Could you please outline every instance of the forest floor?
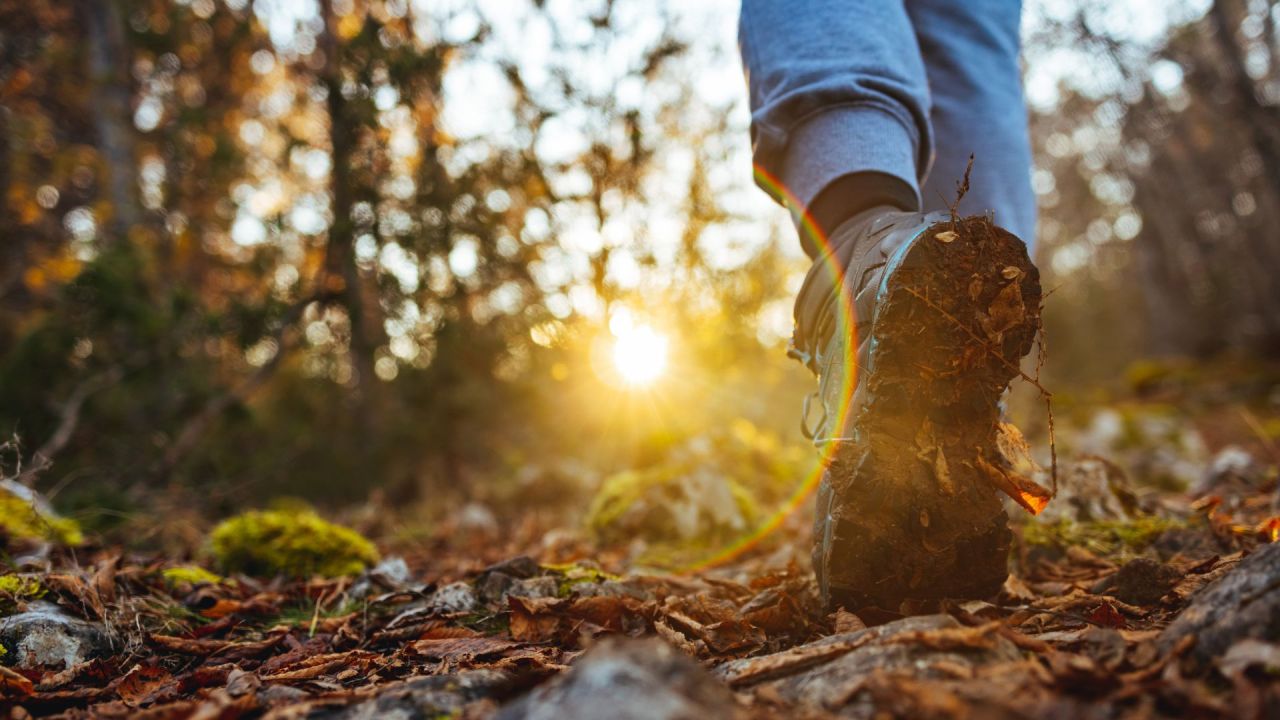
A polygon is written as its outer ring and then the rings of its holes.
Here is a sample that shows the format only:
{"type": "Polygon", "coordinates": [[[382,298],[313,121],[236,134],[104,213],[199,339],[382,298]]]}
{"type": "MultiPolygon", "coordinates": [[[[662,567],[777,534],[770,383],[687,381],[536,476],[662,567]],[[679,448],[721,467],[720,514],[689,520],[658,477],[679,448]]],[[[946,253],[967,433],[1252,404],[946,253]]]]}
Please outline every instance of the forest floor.
{"type": "Polygon", "coordinates": [[[608,718],[829,717],[1280,717],[1280,510],[1277,394],[1271,381],[1207,382],[1161,372],[1137,379],[1141,392],[1122,401],[1083,404],[1059,418],[1062,493],[1041,518],[1016,517],[1018,543],[1008,580],[998,597],[883,610],[823,611],[807,564],[808,532],[803,512],[787,520],[768,538],[718,566],[679,573],[641,572],[626,547],[607,549],[532,517],[505,532],[484,523],[444,525],[427,541],[383,545],[385,560],[359,576],[301,581],[213,575],[165,558],[92,544],[48,552],[39,570],[0,578],[0,712],[11,719],[32,716],[185,718],[285,717],[591,717],[608,718]]]}

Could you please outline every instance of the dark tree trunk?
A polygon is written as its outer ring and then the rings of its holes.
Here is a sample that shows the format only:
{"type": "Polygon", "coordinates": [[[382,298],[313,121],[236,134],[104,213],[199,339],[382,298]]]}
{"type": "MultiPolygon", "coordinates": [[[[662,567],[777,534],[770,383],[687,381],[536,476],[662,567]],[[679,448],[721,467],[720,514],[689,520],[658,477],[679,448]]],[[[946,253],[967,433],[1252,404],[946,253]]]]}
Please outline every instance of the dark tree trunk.
{"type": "Polygon", "coordinates": [[[105,189],[112,208],[112,217],[108,225],[107,242],[115,243],[127,242],[129,231],[140,223],[141,217],[138,195],[136,146],[134,128],[130,125],[132,92],[129,71],[129,55],[124,32],[120,3],[107,0],[80,0],[79,8],[87,34],[88,68],[91,80],[93,120],[99,150],[106,170],[105,189]]]}
{"type": "Polygon", "coordinates": [[[326,89],[332,162],[330,181],[333,217],[325,261],[325,274],[331,290],[341,287],[341,299],[350,323],[349,354],[353,369],[362,424],[367,431],[373,431],[377,418],[378,379],[375,372],[375,355],[378,333],[376,298],[367,300],[365,296],[365,284],[355,258],[352,209],[356,199],[358,181],[353,170],[359,129],[342,91],[343,81],[342,67],[343,47],[337,33],[337,19],[330,0],[320,0],[325,26],[321,47],[326,55],[322,81],[326,89]]]}

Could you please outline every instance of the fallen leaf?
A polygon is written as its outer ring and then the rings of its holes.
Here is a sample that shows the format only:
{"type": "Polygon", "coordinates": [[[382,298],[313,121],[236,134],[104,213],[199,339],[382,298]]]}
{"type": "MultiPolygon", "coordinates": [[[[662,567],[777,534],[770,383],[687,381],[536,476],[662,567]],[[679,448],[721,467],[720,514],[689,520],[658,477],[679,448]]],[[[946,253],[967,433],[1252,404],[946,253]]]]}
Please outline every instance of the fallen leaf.
{"type": "Polygon", "coordinates": [[[976,459],[977,466],[992,484],[1033,515],[1038,515],[1048,504],[1052,497],[1050,491],[1029,478],[1012,471],[1002,468],[989,462],[979,454],[976,459]]]}
{"type": "Polygon", "coordinates": [[[1128,624],[1125,618],[1116,608],[1111,602],[1103,602],[1096,607],[1087,617],[1088,622],[1101,627],[1122,629],[1127,628],[1128,624]]]}
{"type": "Polygon", "coordinates": [[[0,666],[0,697],[22,700],[34,693],[34,685],[28,678],[4,666],[0,666]]]}
{"type": "Polygon", "coordinates": [[[509,626],[512,638],[519,641],[537,643],[546,642],[560,635],[562,614],[558,611],[566,602],[556,598],[524,598],[512,595],[507,597],[510,611],[509,626]]]}
{"type": "Polygon", "coordinates": [[[521,643],[515,641],[497,637],[469,637],[465,638],[441,638],[420,640],[412,643],[411,648],[417,654],[423,657],[452,662],[470,662],[487,658],[494,658],[511,649],[521,647],[521,643]]]}
{"type": "Polygon", "coordinates": [[[838,634],[854,632],[859,630],[866,629],[866,625],[859,616],[840,607],[834,613],[830,615],[834,632],[838,634]]]}

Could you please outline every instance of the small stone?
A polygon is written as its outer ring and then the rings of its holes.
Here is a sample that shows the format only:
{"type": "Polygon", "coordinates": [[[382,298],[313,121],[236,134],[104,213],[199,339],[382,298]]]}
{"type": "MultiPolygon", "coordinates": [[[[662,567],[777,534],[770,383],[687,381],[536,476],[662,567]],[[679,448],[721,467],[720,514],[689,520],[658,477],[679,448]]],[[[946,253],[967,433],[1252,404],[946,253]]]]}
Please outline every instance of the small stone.
{"type": "Polygon", "coordinates": [[[1140,516],[1138,498],[1123,469],[1114,463],[1100,456],[1083,456],[1071,462],[1064,463],[1060,471],[1059,494],[1038,518],[1043,522],[1066,520],[1078,522],[1131,520],[1140,516]]]}
{"type": "Polygon", "coordinates": [[[476,609],[479,603],[474,589],[465,582],[456,582],[437,589],[428,600],[428,606],[432,611],[447,614],[471,612],[476,609]]]}
{"type": "Polygon", "coordinates": [[[1001,273],[1004,278],[1008,280],[1012,280],[1018,278],[1023,274],[1022,270],[1014,266],[1006,266],[1001,273]]]}
{"type": "Polygon", "coordinates": [[[558,596],[560,587],[558,579],[551,576],[538,577],[519,580],[512,584],[505,594],[526,598],[550,598],[558,596]]]}
{"type": "Polygon", "coordinates": [[[513,682],[510,674],[493,670],[481,669],[449,674],[421,677],[380,686],[369,699],[340,708],[308,714],[308,717],[325,717],[334,720],[367,720],[396,718],[460,717],[467,705],[508,691],[513,682]]]}
{"type": "Polygon", "coordinates": [[[673,720],[691,718],[733,718],[742,716],[729,689],[688,656],[658,639],[610,638],[593,647],[566,673],[499,710],[497,720],[577,718],[588,720],[673,720]]]}
{"type": "Polygon", "coordinates": [[[958,234],[954,231],[943,231],[935,235],[935,239],[945,244],[948,244],[954,241],[958,238],[958,234]]]}
{"type": "Polygon", "coordinates": [[[359,579],[353,584],[350,595],[355,598],[363,598],[373,593],[375,588],[380,588],[393,591],[403,590],[407,587],[411,573],[404,559],[396,555],[382,560],[379,564],[363,573],[359,579]]]}
{"type": "Polygon", "coordinates": [[[457,514],[456,527],[459,532],[483,538],[496,538],[500,531],[499,521],[491,509],[481,503],[471,502],[462,507],[457,514]]]}
{"type": "Polygon", "coordinates": [[[1243,672],[1252,666],[1259,666],[1274,674],[1280,668],[1280,645],[1260,641],[1253,639],[1248,639],[1235,643],[1216,664],[1220,671],[1227,677],[1243,672]]]}
{"type": "Polygon", "coordinates": [[[497,572],[516,578],[529,578],[542,573],[542,567],[529,556],[520,555],[493,565],[485,569],[481,574],[497,572]]]}
{"type": "Polygon", "coordinates": [[[1207,469],[1192,491],[1194,496],[1217,495],[1231,501],[1250,496],[1267,482],[1267,467],[1245,449],[1236,445],[1228,445],[1215,454],[1211,460],[1207,469]]]}
{"type": "Polygon", "coordinates": [[[20,668],[29,669],[55,667],[70,668],[90,658],[106,654],[111,645],[110,638],[101,625],[70,616],[57,606],[49,602],[38,601],[27,603],[27,611],[0,619],[0,643],[9,651],[6,660],[20,668]]]}

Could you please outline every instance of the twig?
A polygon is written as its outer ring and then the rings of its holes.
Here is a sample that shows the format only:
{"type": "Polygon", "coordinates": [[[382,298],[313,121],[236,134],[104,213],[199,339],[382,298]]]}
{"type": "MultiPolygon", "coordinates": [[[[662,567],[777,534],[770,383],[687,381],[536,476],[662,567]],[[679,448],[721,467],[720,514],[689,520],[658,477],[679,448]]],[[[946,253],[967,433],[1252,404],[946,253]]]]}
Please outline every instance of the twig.
{"type": "Polygon", "coordinates": [[[123,366],[115,366],[103,372],[90,377],[76,387],[61,407],[59,424],[51,436],[33,453],[33,467],[21,475],[20,478],[32,475],[49,466],[55,456],[66,446],[78,425],[81,411],[85,402],[91,395],[120,381],[124,374],[123,366]]]}
{"type": "MultiPolygon", "coordinates": [[[[1045,402],[1051,460],[1051,497],[1056,498],[1058,491],[1058,461],[1056,449],[1056,437],[1055,426],[1051,395],[1046,393],[1042,396],[1045,402]]],[[[1042,323],[1037,334],[1037,362],[1035,376],[1038,383],[1047,356],[1047,336],[1042,323]]]]}
{"type": "Polygon", "coordinates": [[[961,180],[957,182],[957,194],[954,202],[949,205],[949,211],[953,228],[958,221],[958,209],[961,202],[970,189],[970,176],[974,163],[975,155],[971,153],[968,159],[967,165],[961,180]]]}

